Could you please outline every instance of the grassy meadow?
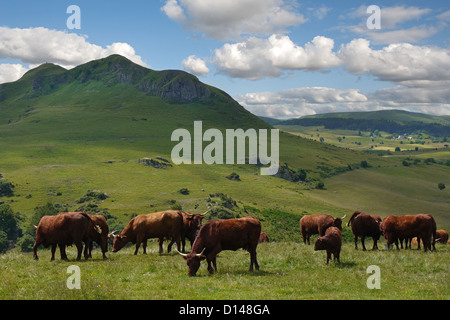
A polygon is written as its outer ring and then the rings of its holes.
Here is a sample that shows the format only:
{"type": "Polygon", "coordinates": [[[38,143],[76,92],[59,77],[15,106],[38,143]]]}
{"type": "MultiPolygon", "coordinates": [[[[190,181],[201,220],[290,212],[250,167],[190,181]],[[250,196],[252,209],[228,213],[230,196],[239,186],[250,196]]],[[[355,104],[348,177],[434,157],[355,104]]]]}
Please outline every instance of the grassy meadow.
{"type": "MultiPolygon", "coordinates": [[[[50,299],[129,300],[165,299],[172,300],[228,300],[355,299],[439,299],[446,300],[450,298],[449,292],[448,264],[450,253],[449,246],[438,244],[436,252],[425,253],[417,250],[363,251],[354,249],[352,243],[344,243],[341,254],[341,264],[330,263],[326,265],[326,253],[322,251],[314,252],[313,247],[293,242],[277,242],[260,244],[257,251],[260,270],[252,273],[248,272],[249,254],[243,250],[221,252],[217,258],[218,272],[211,276],[206,269],[207,263],[203,262],[195,278],[187,275],[188,268],[183,258],[175,253],[158,255],[157,243],[149,242],[148,255],[133,255],[134,247],[127,247],[117,253],[108,253],[108,260],[103,260],[98,249],[93,251],[93,259],[86,261],[74,261],[76,255],[74,247],[68,249],[69,261],[60,261],[58,252],[56,261],[50,262],[50,250],[39,250],[40,261],[33,261],[32,253],[24,254],[14,250],[0,256],[0,299],[23,299],[42,300],[50,299]],[[69,290],[65,284],[70,275],[66,269],[72,264],[80,267],[81,290],[69,290]],[[381,289],[368,289],[366,283],[370,275],[366,272],[369,265],[380,266],[381,289]]],[[[371,249],[371,239],[365,242],[371,249]]],[[[378,247],[383,248],[384,240],[378,247]]]]}

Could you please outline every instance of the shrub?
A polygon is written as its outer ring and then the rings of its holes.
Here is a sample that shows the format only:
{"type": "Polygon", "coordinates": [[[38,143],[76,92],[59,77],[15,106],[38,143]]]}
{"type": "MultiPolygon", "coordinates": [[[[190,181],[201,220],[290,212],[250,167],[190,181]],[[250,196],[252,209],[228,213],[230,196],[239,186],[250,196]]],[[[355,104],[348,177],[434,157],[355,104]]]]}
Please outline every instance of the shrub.
{"type": "Polygon", "coordinates": [[[369,166],[368,162],[366,160],[362,160],[360,164],[361,167],[364,168],[368,168],[369,166]]]}
{"type": "Polygon", "coordinates": [[[12,196],[13,194],[14,185],[11,183],[5,180],[0,180],[0,197],[5,196],[12,196]]]}
{"type": "Polygon", "coordinates": [[[446,188],[446,185],[443,183],[438,183],[438,186],[439,190],[442,190],[446,188]]]}
{"type": "Polygon", "coordinates": [[[184,195],[189,195],[190,193],[190,192],[187,188],[183,188],[179,190],[178,191],[178,192],[184,195]]]}

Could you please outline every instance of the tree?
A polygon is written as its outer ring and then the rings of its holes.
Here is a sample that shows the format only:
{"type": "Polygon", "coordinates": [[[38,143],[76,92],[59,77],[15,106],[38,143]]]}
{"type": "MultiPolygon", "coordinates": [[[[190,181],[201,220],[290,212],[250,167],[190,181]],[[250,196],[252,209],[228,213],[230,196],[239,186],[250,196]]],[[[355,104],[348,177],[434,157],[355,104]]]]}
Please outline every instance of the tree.
{"type": "Polygon", "coordinates": [[[6,234],[7,240],[16,240],[21,233],[22,232],[18,225],[16,218],[16,216],[13,211],[9,205],[5,204],[6,205],[0,205],[0,231],[2,231],[6,234]]]}
{"type": "Polygon", "coordinates": [[[369,165],[366,160],[362,160],[360,165],[361,165],[362,168],[368,168],[369,166],[369,165]]]}
{"type": "Polygon", "coordinates": [[[446,185],[443,183],[438,183],[438,186],[439,190],[442,190],[446,188],[446,185]]]}
{"type": "Polygon", "coordinates": [[[0,197],[5,196],[11,196],[13,195],[13,191],[14,185],[11,183],[5,180],[0,180],[0,197]]]}

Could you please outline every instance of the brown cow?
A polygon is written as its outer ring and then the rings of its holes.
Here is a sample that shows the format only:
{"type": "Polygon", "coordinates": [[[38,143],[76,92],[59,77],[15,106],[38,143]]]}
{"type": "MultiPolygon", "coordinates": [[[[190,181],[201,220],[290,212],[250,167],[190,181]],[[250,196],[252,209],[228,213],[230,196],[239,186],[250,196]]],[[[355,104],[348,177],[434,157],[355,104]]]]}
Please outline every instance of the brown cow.
{"type": "Polygon", "coordinates": [[[88,214],[81,212],[72,212],[70,213],[64,213],[53,216],[43,216],[36,228],[36,240],[33,247],[34,252],[33,256],[35,260],[38,260],[37,249],[41,244],[46,248],[50,245],[52,246],[51,253],[52,253],[51,262],[55,259],[56,246],[58,245],[60,248],[61,259],[66,260],[68,259],[66,254],[65,247],[69,245],[75,244],[78,251],[77,260],[80,260],[83,248],[82,242],[85,241],[86,247],[84,253],[85,259],[88,259],[87,246],[90,244],[89,231],[93,224],[97,234],[102,232],[101,228],[92,221],[88,214]]]}
{"type": "Polygon", "coordinates": [[[260,235],[258,242],[259,243],[265,243],[269,242],[269,238],[267,234],[265,232],[261,232],[260,235]]]}
{"type": "Polygon", "coordinates": [[[102,251],[103,257],[106,260],[106,254],[108,246],[108,239],[109,227],[107,221],[103,215],[98,215],[90,214],[89,216],[94,223],[100,227],[102,231],[99,235],[92,227],[89,230],[89,236],[92,241],[89,246],[88,254],[91,259],[92,257],[93,242],[96,242],[100,247],[102,251]]]}
{"type": "Polygon", "coordinates": [[[300,220],[300,228],[303,238],[304,243],[306,244],[306,239],[308,242],[308,246],[310,243],[310,236],[313,234],[318,234],[322,237],[325,233],[326,229],[332,226],[336,227],[340,230],[342,230],[342,220],[347,216],[345,215],[341,218],[335,218],[330,215],[321,214],[317,215],[311,215],[303,216],[300,220]]]}
{"type": "Polygon", "coordinates": [[[380,216],[374,215],[370,215],[359,211],[355,211],[349,220],[346,226],[351,226],[354,237],[355,249],[357,249],[357,243],[358,237],[360,237],[363,249],[363,251],[366,251],[365,242],[365,237],[372,237],[373,241],[373,250],[378,250],[377,241],[379,240],[381,233],[379,224],[382,220],[380,216]]]}
{"type": "Polygon", "coordinates": [[[202,226],[196,239],[193,245],[192,251],[188,254],[177,252],[186,259],[189,269],[188,276],[195,276],[200,266],[201,260],[207,259],[208,265],[208,271],[212,273],[217,270],[216,261],[217,254],[223,250],[236,250],[242,248],[246,250],[250,253],[250,271],[253,271],[253,266],[259,271],[256,252],[259,236],[261,232],[261,225],[259,220],[249,216],[244,218],[217,220],[211,220],[202,226]],[[214,268],[212,268],[211,263],[213,264],[214,268]]]}
{"type": "MultiPolygon", "coordinates": [[[[183,218],[180,211],[168,210],[169,211],[158,212],[145,215],[139,215],[132,219],[119,235],[114,235],[113,246],[112,252],[117,252],[129,242],[135,243],[136,245],[135,255],[137,254],[141,243],[143,244],[144,254],[146,254],[147,239],[154,238],[159,238],[159,253],[162,254],[163,250],[162,246],[164,238],[172,239],[176,242],[178,250],[180,250],[181,235],[183,226],[183,218]]],[[[168,246],[168,253],[171,249],[171,245],[168,246]]]]}
{"type": "Polygon", "coordinates": [[[429,214],[419,214],[415,215],[411,215],[399,216],[391,215],[383,219],[380,225],[380,229],[387,241],[387,245],[388,249],[394,242],[398,250],[398,239],[408,239],[416,236],[422,240],[424,245],[424,251],[431,250],[431,246],[436,238],[436,224],[434,218],[429,214]]]}
{"type": "Polygon", "coordinates": [[[446,231],[442,229],[436,231],[436,238],[435,242],[438,242],[443,244],[447,244],[449,236],[447,231],[446,231]]]}
{"type": "Polygon", "coordinates": [[[337,258],[338,263],[340,263],[340,253],[341,249],[342,241],[341,233],[339,229],[335,227],[329,227],[326,231],[324,236],[322,236],[316,239],[314,250],[316,251],[321,250],[326,250],[327,254],[327,260],[326,264],[328,265],[332,253],[334,257],[335,262],[337,258]]]}

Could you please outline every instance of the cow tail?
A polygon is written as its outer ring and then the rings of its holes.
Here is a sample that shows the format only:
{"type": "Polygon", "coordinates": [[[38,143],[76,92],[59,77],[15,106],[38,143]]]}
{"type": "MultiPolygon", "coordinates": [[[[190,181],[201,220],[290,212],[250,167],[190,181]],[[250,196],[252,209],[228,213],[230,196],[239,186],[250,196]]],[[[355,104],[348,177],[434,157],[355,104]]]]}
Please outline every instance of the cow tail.
{"type": "Polygon", "coordinates": [[[351,223],[356,216],[360,214],[359,210],[358,212],[357,210],[356,213],[355,211],[349,220],[347,224],[347,227],[350,226],[351,223]]]}
{"type": "Polygon", "coordinates": [[[85,217],[93,224],[94,228],[95,231],[100,234],[102,233],[102,230],[100,226],[95,224],[87,213],[83,212],[80,213],[85,217]]]}

